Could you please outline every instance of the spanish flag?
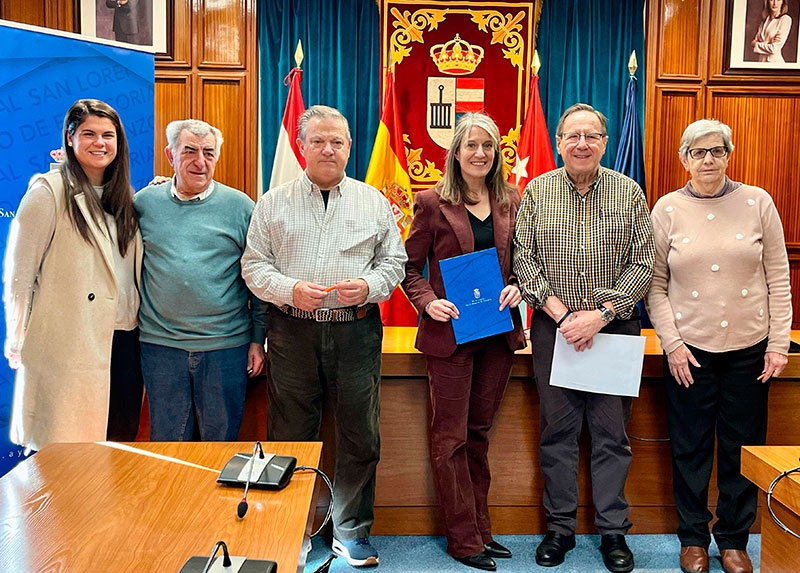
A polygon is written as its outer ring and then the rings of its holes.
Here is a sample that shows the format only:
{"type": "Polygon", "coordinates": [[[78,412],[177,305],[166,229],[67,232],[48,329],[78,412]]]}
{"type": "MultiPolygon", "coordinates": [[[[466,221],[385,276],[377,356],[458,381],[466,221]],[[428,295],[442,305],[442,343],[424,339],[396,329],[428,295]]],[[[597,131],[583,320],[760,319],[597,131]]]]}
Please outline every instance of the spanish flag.
{"type": "MultiPolygon", "coordinates": [[[[413,204],[413,198],[403,142],[403,137],[394,88],[394,78],[390,69],[386,75],[385,95],[382,114],[367,172],[365,182],[381,191],[389,201],[402,237],[405,241],[411,223],[413,204]]],[[[385,326],[418,326],[418,313],[399,286],[388,300],[381,304],[381,315],[385,326]]]]}

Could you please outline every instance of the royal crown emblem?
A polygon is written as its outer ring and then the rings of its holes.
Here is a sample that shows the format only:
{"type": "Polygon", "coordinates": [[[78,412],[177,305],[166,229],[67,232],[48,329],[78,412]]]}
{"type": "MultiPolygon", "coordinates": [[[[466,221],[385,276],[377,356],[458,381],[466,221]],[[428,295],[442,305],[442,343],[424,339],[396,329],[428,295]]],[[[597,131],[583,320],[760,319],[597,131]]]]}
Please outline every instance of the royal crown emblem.
{"type": "Polygon", "coordinates": [[[459,34],[456,34],[455,38],[443,44],[438,44],[433,46],[430,51],[430,55],[437,68],[443,73],[451,75],[465,75],[473,73],[482,60],[484,55],[484,50],[479,46],[474,46],[462,40],[459,34]]]}

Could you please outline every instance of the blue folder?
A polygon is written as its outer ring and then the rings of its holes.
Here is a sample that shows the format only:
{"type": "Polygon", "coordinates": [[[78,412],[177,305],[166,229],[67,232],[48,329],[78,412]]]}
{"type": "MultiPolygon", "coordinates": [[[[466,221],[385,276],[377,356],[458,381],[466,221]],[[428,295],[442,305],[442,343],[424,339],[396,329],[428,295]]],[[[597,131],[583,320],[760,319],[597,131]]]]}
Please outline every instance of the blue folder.
{"type": "Polygon", "coordinates": [[[504,286],[496,248],[492,248],[441,260],[439,263],[447,300],[455,304],[459,312],[459,318],[452,321],[456,343],[460,344],[513,330],[513,324],[509,307],[499,311],[499,296],[504,286]]]}

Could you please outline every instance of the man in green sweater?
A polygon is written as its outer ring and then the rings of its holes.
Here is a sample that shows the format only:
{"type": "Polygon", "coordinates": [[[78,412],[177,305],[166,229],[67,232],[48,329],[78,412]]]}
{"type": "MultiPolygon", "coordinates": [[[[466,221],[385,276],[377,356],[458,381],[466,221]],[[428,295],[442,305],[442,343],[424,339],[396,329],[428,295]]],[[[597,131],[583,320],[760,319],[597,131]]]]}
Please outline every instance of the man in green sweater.
{"type": "Polygon", "coordinates": [[[151,441],[186,441],[198,433],[202,440],[236,441],[243,413],[247,377],[259,374],[264,362],[265,313],[259,300],[254,302],[241,276],[240,261],[254,204],[245,194],[212,180],[223,138],[218,129],[202,121],[189,119],[170,123],[166,130],[168,145],[164,150],[176,174],[168,182],[149,186],[135,194],[135,205],[145,248],[141,282],[140,333],[143,375],[148,398],[151,424],[151,441]]]}

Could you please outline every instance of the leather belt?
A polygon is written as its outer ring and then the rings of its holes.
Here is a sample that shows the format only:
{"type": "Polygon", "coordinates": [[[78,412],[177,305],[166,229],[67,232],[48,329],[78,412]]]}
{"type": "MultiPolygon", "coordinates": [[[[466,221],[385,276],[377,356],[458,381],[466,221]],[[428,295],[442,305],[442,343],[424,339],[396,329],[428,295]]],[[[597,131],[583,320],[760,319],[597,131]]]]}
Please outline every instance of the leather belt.
{"type": "Polygon", "coordinates": [[[312,311],[303,310],[292,306],[286,305],[278,307],[281,312],[291,317],[322,322],[349,322],[364,319],[371,308],[375,306],[374,304],[368,304],[358,307],[347,307],[331,309],[327,308],[323,308],[312,311]]]}

